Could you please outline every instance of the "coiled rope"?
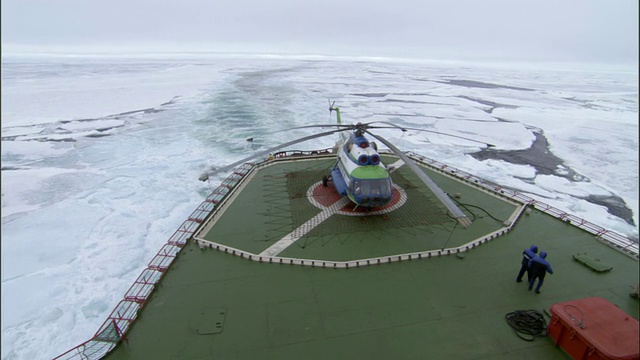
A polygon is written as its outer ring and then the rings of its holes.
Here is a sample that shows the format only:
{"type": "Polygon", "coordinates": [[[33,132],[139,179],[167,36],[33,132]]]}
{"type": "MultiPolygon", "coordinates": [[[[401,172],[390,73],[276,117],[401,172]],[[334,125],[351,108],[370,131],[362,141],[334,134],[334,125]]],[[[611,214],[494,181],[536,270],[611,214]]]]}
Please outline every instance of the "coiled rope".
{"type": "Polygon", "coordinates": [[[547,335],[547,323],[542,313],[535,310],[516,310],[505,315],[506,320],[520,338],[526,341],[533,341],[537,337],[543,337],[547,335]]]}

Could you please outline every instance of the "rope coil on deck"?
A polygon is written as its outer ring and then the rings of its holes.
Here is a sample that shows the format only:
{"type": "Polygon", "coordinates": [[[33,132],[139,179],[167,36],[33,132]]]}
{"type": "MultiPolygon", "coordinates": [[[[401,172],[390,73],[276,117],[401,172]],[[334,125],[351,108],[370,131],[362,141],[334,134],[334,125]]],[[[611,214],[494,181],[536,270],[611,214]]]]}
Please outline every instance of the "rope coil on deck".
{"type": "Polygon", "coordinates": [[[505,315],[507,322],[514,330],[520,338],[526,341],[533,341],[537,337],[545,337],[547,334],[547,323],[542,313],[535,310],[516,310],[505,315]]]}

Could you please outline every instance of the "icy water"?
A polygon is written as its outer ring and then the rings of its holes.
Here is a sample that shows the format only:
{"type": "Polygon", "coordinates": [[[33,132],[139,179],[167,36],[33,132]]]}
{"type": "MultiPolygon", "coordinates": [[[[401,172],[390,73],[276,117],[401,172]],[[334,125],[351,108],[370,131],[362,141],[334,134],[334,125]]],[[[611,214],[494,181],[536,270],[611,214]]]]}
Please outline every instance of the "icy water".
{"type": "MultiPolygon", "coordinates": [[[[638,69],[570,65],[488,64],[309,57],[239,56],[132,56],[2,56],[2,359],[49,359],[90,338],[161,246],[226,174],[215,175],[208,183],[197,178],[211,166],[219,167],[276,144],[314,133],[311,129],[274,132],[302,125],[331,123],[328,98],[341,108],[344,123],[384,121],[425,130],[404,132],[382,129],[377,132],[404,150],[416,152],[509,187],[638,241],[638,69]],[[479,144],[427,131],[445,132],[494,144],[495,148],[483,149],[479,144]]],[[[331,147],[338,137],[330,136],[293,146],[301,150],[331,147]]]]}

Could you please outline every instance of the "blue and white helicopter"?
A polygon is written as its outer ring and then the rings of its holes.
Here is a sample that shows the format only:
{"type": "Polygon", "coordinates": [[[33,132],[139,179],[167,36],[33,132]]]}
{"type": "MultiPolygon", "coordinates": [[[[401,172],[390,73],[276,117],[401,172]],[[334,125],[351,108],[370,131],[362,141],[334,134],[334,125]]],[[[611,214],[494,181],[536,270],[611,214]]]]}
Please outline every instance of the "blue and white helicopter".
{"type": "MultiPolygon", "coordinates": [[[[241,164],[258,157],[273,153],[283,148],[299,143],[313,139],[339,133],[341,139],[337,144],[337,160],[329,175],[323,177],[323,185],[327,186],[330,181],[341,196],[346,196],[358,206],[369,208],[380,207],[390,202],[392,198],[393,184],[390,174],[392,169],[383,164],[375,142],[369,140],[364,136],[367,134],[384,144],[408,166],[429,188],[451,213],[461,226],[467,227],[472,223],[467,217],[438,185],[407,156],[394,145],[382,137],[371,133],[368,129],[377,128],[395,128],[403,131],[414,130],[429,132],[456,137],[475,142],[479,141],[458,136],[429,130],[400,127],[386,122],[358,123],[354,125],[342,124],[339,108],[331,104],[329,108],[330,112],[336,111],[337,124],[323,125],[310,125],[287,129],[336,127],[336,129],[307,136],[261,151],[241,160],[202,175],[199,180],[206,181],[212,173],[228,171],[241,164]],[[387,126],[370,125],[375,123],[381,123],[387,126]]],[[[479,142],[489,147],[494,145],[479,142]]]]}

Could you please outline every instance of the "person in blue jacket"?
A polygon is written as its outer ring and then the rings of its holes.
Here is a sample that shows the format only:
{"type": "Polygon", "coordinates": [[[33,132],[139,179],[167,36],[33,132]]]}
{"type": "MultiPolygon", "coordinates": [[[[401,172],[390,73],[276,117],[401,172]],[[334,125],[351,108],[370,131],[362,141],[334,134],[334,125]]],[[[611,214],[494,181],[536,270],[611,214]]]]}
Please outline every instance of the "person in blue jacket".
{"type": "Polygon", "coordinates": [[[543,284],[544,278],[547,272],[553,274],[552,268],[548,261],[546,261],[547,254],[545,251],[541,251],[539,256],[535,256],[529,263],[529,267],[532,273],[532,276],[529,282],[529,290],[532,290],[534,284],[536,279],[539,279],[538,283],[536,287],[535,291],[538,295],[540,292],[540,288],[543,284]]]}
{"type": "Polygon", "coordinates": [[[531,279],[531,272],[529,268],[529,263],[536,255],[538,251],[538,247],[536,245],[532,245],[529,249],[525,249],[522,254],[523,255],[521,263],[521,267],[516,279],[516,282],[522,282],[522,278],[525,272],[527,272],[527,281],[529,282],[531,279]]]}

